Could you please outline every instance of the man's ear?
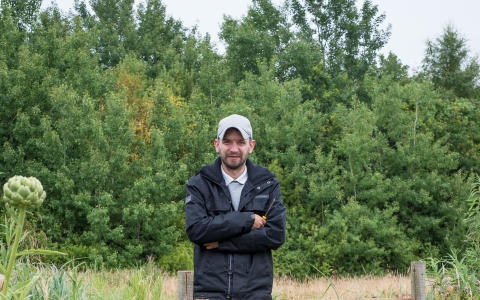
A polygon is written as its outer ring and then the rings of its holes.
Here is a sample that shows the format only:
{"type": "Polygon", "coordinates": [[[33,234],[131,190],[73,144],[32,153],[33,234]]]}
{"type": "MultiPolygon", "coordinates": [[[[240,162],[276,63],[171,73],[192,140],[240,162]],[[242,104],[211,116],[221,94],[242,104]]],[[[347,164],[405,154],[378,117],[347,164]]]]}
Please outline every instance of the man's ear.
{"type": "Polygon", "coordinates": [[[214,142],[214,146],[217,153],[219,153],[220,149],[219,148],[219,139],[215,139],[214,142]]]}
{"type": "Polygon", "coordinates": [[[256,144],[256,141],[252,139],[251,139],[249,144],[250,144],[249,150],[249,154],[253,152],[253,150],[256,144]]]}

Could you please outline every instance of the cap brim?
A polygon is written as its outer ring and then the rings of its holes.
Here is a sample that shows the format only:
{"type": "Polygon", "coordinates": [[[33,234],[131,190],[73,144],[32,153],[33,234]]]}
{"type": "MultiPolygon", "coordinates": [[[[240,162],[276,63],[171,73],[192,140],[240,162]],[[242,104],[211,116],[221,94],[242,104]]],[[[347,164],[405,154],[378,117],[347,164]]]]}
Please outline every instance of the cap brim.
{"type": "Polygon", "coordinates": [[[233,126],[231,127],[230,127],[221,132],[219,136],[218,137],[219,139],[223,139],[224,135],[228,129],[234,128],[238,130],[241,134],[244,139],[246,139],[250,138],[250,136],[246,131],[239,127],[233,126]]]}

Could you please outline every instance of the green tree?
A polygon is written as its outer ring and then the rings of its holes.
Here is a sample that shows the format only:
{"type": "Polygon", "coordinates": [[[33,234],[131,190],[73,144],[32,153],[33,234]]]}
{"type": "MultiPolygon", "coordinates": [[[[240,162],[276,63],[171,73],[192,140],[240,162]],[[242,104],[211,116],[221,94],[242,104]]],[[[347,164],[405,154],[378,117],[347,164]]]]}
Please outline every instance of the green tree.
{"type": "Polygon", "coordinates": [[[430,77],[436,88],[441,89],[448,93],[452,93],[454,95],[445,95],[448,100],[453,96],[467,98],[478,98],[479,87],[478,84],[480,77],[480,66],[477,57],[470,57],[466,38],[462,36],[458,30],[451,24],[445,27],[442,35],[433,40],[428,40],[426,44],[425,56],[423,60],[423,72],[430,77]]]}
{"type": "MultiPolygon", "coordinates": [[[[317,43],[300,38],[296,38],[291,40],[285,47],[285,48],[282,52],[278,54],[278,65],[277,76],[280,80],[285,81],[297,78],[301,78],[306,82],[310,82],[312,78],[316,76],[316,69],[319,65],[323,65],[323,57],[322,52],[317,43]]],[[[312,99],[307,96],[304,99],[312,99]]]]}
{"type": "Polygon", "coordinates": [[[435,118],[431,123],[434,134],[438,138],[446,137],[449,148],[460,154],[460,167],[466,172],[478,173],[480,171],[479,164],[480,158],[478,154],[479,144],[480,120],[477,112],[479,108],[479,92],[480,66],[477,57],[470,57],[466,40],[453,25],[449,24],[444,29],[444,33],[433,41],[428,40],[423,63],[423,75],[430,79],[444,100],[440,105],[435,118]]]}
{"type": "Polygon", "coordinates": [[[141,2],[138,7],[138,28],[137,32],[138,40],[138,44],[132,49],[145,61],[149,63],[151,67],[148,72],[150,77],[157,77],[164,67],[168,69],[172,68],[172,64],[177,60],[176,55],[180,54],[183,47],[186,36],[182,23],[167,15],[166,8],[160,0],[148,0],[145,4],[141,2]]]}
{"type": "Polygon", "coordinates": [[[42,2],[41,0],[3,0],[0,4],[1,9],[3,16],[9,15],[12,19],[12,21],[16,24],[18,29],[25,32],[31,31],[32,27],[36,21],[42,2]]]}
{"type": "Polygon", "coordinates": [[[301,36],[306,39],[311,39],[318,43],[329,73],[335,76],[342,72],[347,72],[350,78],[361,79],[368,69],[375,64],[377,53],[387,42],[390,35],[390,25],[385,29],[379,29],[385,19],[385,14],[378,15],[378,6],[369,1],[364,1],[360,9],[357,8],[355,0],[331,0],[327,1],[307,0],[290,0],[293,17],[293,23],[301,29],[301,36]]]}
{"type": "Polygon", "coordinates": [[[437,112],[436,119],[431,121],[434,134],[439,139],[444,137],[450,150],[459,153],[459,168],[466,173],[479,174],[480,170],[480,117],[478,113],[480,106],[477,99],[454,98],[454,101],[445,101],[441,104],[441,108],[437,112]]]}
{"type": "Polygon", "coordinates": [[[97,21],[94,28],[95,33],[98,37],[98,44],[96,50],[100,57],[99,60],[100,65],[104,68],[112,67],[117,65],[121,59],[125,57],[127,49],[132,49],[136,47],[136,35],[135,20],[133,14],[133,8],[134,0],[90,0],[90,5],[95,14],[97,21]]]}
{"type": "Polygon", "coordinates": [[[240,20],[236,20],[230,17],[226,16],[221,28],[220,37],[226,44],[226,57],[235,81],[237,82],[244,78],[246,72],[259,75],[259,63],[264,62],[269,63],[272,59],[274,55],[279,55],[284,49],[292,37],[292,34],[289,29],[289,25],[285,11],[276,7],[270,0],[253,0],[251,5],[248,10],[247,15],[240,20]]]}
{"type": "Polygon", "coordinates": [[[400,59],[394,54],[391,51],[386,58],[383,54],[379,55],[379,65],[376,69],[375,74],[380,77],[387,76],[391,76],[394,81],[408,82],[409,78],[408,71],[409,67],[402,64],[400,59]]]}
{"type": "Polygon", "coordinates": [[[465,174],[457,172],[459,164],[459,157],[458,153],[450,151],[445,139],[435,139],[430,125],[442,101],[431,85],[427,83],[422,84],[414,82],[404,85],[393,82],[391,77],[386,76],[374,88],[373,96],[375,100],[373,110],[378,119],[378,127],[387,139],[389,147],[394,150],[386,153],[383,165],[385,169],[384,175],[391,180],[394,188],[393,197],[399,205],[398,218],[406,227],[409,234],[418,238],[422,246],[420,250],[423,255],[435,255],[436,251],[445,255],[450,248],[459,246],[461,234],[465,228],[458,225],[463,208],[462,201],[465,196],[465,174]],[[453,214],[452,207],[458,207],[453,214]]]}
{"type": "Polygon", "coordinates": [[[197,110],[205,110],[209,111],[213,106],[217,106],[228,99],[232,98],[232,92],[235,88],[236,85],[233,81],[228,68],[228,64],[225,60],[223,56],[217,53],[215,48],[211,44],[210,36],[208,35],[202,39],[198,39],[198,44],[196,47],[197,53],[201,59],[196,58],[195,74],[194,72],[196,86],[202,91],[203,96],[198,95],[197,100],[203,98],[199,104],[198,102],[197,110]]]}

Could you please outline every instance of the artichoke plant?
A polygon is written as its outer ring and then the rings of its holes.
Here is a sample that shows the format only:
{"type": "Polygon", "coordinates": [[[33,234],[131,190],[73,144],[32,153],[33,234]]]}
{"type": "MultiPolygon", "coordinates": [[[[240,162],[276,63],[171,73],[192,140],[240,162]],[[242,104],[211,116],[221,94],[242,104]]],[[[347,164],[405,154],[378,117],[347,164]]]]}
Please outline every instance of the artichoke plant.
{"type": "MultiPolygon", "coordinates": [[[[1,299],[8,299],[12,298],[8,295],[9,283],[16,257],[21,254],[17,254],[18,245],[22,235],[23,226],[25,221],[26,211],[29,208],[37,208],[42,204],[46,196],[46,194],[40,181],[34,177],[14,176],[8,180],[3,189],[4,193],[3,199],[6,203],[7,211],[11,212],[12,217],[15,216],[15,221],[17,224],[15,234],[15,238],[11,249],[9,249],[10,255],[6,268],[0,262],[0,270],[4,275],[5,277],[2,289],[1,299]],[[18,209],[18,216],[11,211],[10,206],[18,209]]],[[[31,287],[37,281],[39,277],[35,276],[26,287],[31,287]]],[[[23,293],[19,293],[22,297],[15,299],[22,299],[26,298],[27,288],[23,293]]]]}
{"type": "Polygon", "coordinates": [[[3,188],[4,192],[3,200],[10,206],[18,208],[36,208],[40,206],[43,202],[46,196],[46,193],[43,189],[43,187],[39,180],[34,177],[13,176],[15,177],[10,178],[3,188]]]}

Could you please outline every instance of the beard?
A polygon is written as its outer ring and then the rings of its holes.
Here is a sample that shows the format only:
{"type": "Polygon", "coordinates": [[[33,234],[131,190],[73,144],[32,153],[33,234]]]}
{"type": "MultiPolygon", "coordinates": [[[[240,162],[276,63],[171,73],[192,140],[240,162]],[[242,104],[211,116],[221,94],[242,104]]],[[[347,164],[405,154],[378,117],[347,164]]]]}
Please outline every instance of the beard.
{"type": "Polygon", "coordinates": [[[228,154],[227,155],[223,155],[221,156],[221,160],[224,166],[230,170],[234,171],[239,169],[245,165],[248,155],[245,155],[245,157],[243,157],[239,154],[237,159],[235,161],[229,160],[229,156],[232,156],[228,154]]]}

